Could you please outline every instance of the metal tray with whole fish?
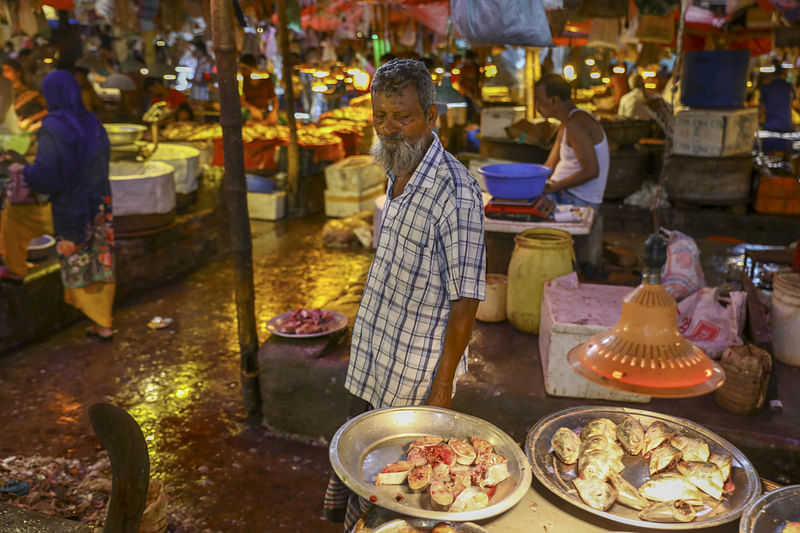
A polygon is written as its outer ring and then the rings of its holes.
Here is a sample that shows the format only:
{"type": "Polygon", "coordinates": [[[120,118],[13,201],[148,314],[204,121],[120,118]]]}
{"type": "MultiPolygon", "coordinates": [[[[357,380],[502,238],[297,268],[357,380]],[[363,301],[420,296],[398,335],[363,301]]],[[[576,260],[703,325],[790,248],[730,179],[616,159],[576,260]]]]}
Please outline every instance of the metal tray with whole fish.
{"type": "Polygon", "coordinates": [[[746,507],[758,498],[761,488],[757,473],[747,457],[729,442],[703,427],[686,419],[644,410],[612,407],[578,407],[554,413],[538,421],[528,433],[524,449],[537,480],[562,499],[582,509],[615,522],[649,529],[686,530],[718,526],[738,519],[746,507]]]}

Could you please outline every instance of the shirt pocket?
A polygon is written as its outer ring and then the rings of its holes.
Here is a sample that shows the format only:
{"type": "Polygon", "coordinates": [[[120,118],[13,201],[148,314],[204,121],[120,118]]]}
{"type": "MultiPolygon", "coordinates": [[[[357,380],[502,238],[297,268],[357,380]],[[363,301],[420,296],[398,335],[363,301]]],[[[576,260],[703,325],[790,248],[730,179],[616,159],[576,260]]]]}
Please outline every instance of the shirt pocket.
{"type": "Polygon", "coordinates": [[[393,234],[393,240],[391,245],[395,245],[395,253],[392,261],[387,265],[389,282],[394,284],[401,299],[415,305],[434,305],[438,300],[440,285],[438,273],[433,270],[435,248],[428,238],[430,228],[426,227],[418,230],[412,228],[405,235],[393,234]]]}

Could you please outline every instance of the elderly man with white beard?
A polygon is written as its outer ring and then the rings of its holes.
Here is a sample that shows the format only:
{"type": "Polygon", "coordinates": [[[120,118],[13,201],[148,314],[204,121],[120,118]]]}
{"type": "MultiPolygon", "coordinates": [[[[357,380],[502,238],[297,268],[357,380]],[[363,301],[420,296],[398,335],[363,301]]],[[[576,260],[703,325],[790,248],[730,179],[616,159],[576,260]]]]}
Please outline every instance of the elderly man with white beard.
{"type": "MultiPolygon", "coordinates": [[[[435,88],[430,74],[422,61],[395,59],[378,68],[371,86],[373,122],[379,141],[372,152],[376,162],[387,171],[388,185],[380,236],[354,326],[345,388],[353,395],[350,417],[371,409],[394,406],[428,405],[451,408],[455,382],[467,369],[467,349],[478,304],[485,296],[485,256],[483,203],[480,187],[465,167],[444,149],[434,130],[438,114],[434,99],[435,88]]],[[[333,479],[326,496],[326,514],[331,517],[345,494],[333,479]]],[[[361,510],[351,498],[344,530],[349,531],[361,510]]]]}

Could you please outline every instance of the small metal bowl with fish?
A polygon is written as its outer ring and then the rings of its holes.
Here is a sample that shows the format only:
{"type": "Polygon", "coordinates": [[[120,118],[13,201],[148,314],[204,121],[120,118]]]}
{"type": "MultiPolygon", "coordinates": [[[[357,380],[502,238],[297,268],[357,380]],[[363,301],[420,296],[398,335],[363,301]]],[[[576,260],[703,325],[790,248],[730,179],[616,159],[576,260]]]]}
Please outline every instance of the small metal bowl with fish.
{"type": "Polygon", "coordinates": [[[790,485],[765,493],[749,507],[743,513],[739,529],[739,533],[800,533],[800,485],[790,485]]]}

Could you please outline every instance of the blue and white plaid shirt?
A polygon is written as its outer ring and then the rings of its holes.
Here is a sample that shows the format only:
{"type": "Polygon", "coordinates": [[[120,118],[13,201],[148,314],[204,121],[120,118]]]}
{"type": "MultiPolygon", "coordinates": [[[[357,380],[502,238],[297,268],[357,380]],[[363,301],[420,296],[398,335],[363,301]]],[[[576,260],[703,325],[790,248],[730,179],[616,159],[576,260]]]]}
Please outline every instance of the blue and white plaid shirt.
{"type": "MultiPolygon", "coordinates": [[[[464,166],[445,150],[436,135],[401,196],[390,198],[395,178],[390,172],[380,238],[354,325],[349,365],[345,385],[348,390],[377,407],[421,405],[427,398],[442,351],[447,322],[453,301],[462,298],[485,299],[485,273],[484,214],[480,187],[464,166]]],[[[466,351],[457,367],[455,379],[467,371],[466,351]]]]}

